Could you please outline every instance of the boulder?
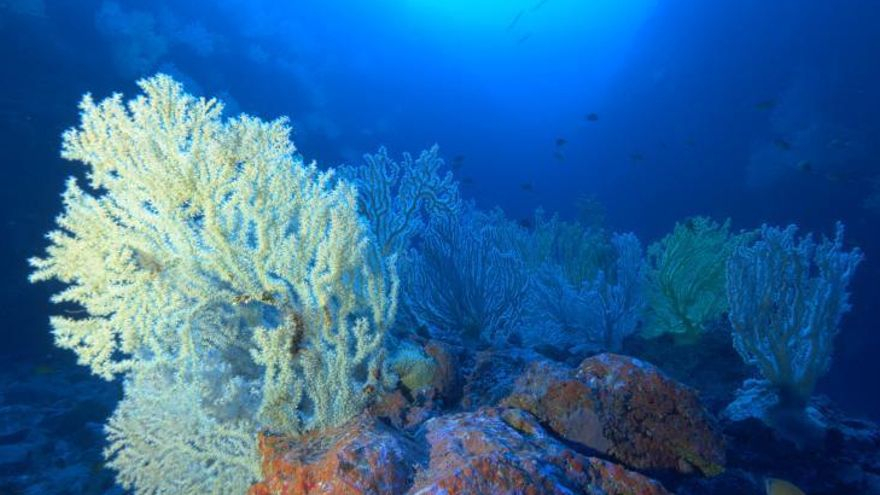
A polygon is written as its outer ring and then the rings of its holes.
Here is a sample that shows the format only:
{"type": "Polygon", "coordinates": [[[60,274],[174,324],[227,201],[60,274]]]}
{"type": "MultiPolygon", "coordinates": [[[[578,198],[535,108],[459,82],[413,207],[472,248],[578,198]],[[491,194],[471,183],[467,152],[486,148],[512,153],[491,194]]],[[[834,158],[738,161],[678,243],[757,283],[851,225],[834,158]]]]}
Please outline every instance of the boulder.
{"type": "Polygon", "coordinates": [[[264,480],[252,486],[248,495],[295,495],[315,494],[338,495],[389,495],[405,493],[411,483],[414,472],[414,460],[417,456],[415,445],[396,431],[371,416],[363,415],[338,428],[297,438],[261,434],[259,440],[264,480]]]}
{"type": "Polygon", "coordinates": [[[534,362],[517,381],[513,392],[503,401],[504,405],[521,408],[533,414],[557,435],[577,445],[600,452],[630,467],[638,469],[671,470],[683,473],[699,472],[709,476],[720,474],[725,462],[725,447],[714,421],[702,406],[695,391],[665,376],[658,368],[641,360],[614,354],[602,354],[585,359],[575,370],[550,362],[534,362]]]}
{"type": "Polygon", "coordinates": [[[431,419],[427,424],[427,440],[430,445],[430,458],[428,466],[419,473],[409,495],[518,494],[559,494],[586,493],[598,495],[660,495],[668,493],[660,484],[644,476],[607,461],[582,455],[566,447],[547,433],[530,414],[514,408],[490,408],[431,419]]]}
{"type": "Polygon", "coordinates": [[[404,433],[368,415],[363,415],[339,428],[298,438],[261,434],[259,443],[265,479],[252,486],[248,495],[315,494],[338,495],[432,495],[556,494],[587,493],[593,495],[665,495],[669,493],[656,481],[611,462],[583,455],[564,445],[545,431],[533,416],[517,408],[487,408],[435,418],[426,423],[423,434],[412,439],[404,433]]]}

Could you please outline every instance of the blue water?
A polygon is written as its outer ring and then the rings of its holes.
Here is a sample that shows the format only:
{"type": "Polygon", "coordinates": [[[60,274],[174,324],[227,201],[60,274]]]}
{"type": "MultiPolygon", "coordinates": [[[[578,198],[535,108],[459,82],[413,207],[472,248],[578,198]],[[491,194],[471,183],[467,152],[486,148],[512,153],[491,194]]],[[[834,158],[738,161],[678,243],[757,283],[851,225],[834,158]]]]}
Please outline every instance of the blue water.
{"type": "Polygon", "coordinates": [[[831,234],[836,220],[846,223],[846,246],[858,246],[866,255],[850,285],[852,310],[844,316],[831,367],[816,388],[849,413],[880,420],[880,398],[874,377],[879,376],[880,322],[880,199],[870,208],[870,197],[880,194],[880,64],[880,3],[870,1],[760,0],[402,0],[398,2],[230,0],[209,1],[9,0],[0,3],[0,202],[0,361],[6,367],[46,364],[59,368],[72,366],[73,356],[53,348],[47,316],[58,312],[48,300],[59,284],[29,284],[27,258],[42,253],[60,205],[65,178],[85,171],[59,157],[61,131],[78,123],[77,102],[86,91],[101,99],[116,91],[134,97],[136,80],[161,72],[170,74],[194,94],[221,97],[230,116],[242,112],[268,119],[289,115],[298,152],[323,168],[356,163],[383,144],[396,156],[405,151],[416,153],[436,143],[461,184],[461,195],[485,209],[498,205],[511,220],[529,219],[537,207],[574,219],[576,198],[591,194],[604,206],[609,230],[635,232],[646,246],[671,231],[676,221],[696,214],[731,220],[733,230],[797,223],[804,232],[831,234]]]}

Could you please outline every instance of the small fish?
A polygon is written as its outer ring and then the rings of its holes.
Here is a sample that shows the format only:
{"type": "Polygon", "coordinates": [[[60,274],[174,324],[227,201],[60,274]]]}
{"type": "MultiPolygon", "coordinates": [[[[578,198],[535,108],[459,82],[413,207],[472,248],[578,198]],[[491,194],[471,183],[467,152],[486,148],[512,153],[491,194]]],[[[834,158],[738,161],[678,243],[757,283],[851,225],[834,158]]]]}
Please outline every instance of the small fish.
{"type": "Polygon", "coordinates": [[[851,141],[846,141],[838,138],[834,138],[829,141],[827,145],[828,148],[837,149],[841,149],[849,147],[851,141]]]}
{"type": "Polygon", "coordinates": [[[526,33],[526,34],[518,38],[516,44],[520,45],[526,42],[532,35],[532,33],[526,33]]]}
{"type": "Polygon", "coordinates": [[[46,375],[53,374],[56,370],[55,368],[47,364],[41,364],[34,367],[33,371],[35,375],[46,375]]]}
{"type": "Polygon", "coordinates": [[[758,102],[753,106],[758,110],[765,111],[771,110],[776,107],[776,101],[771,99],[767,100],[763,100],[758,102]]]}
{"type": "Polygon", "coordinates": [[[806,495],[800,488],[789,482],[784,480],[773,478],[765,478],[765,485],[766,495],[806,495]]]}
{"type": "Polygon", "coordinates": [[[825,174],[825,178],[830,181],[835,182],[858,182],[859,179],[852,173],[836,171],[832,171],[825,174]]]}
{"type": "Polygon", "coordinates": [[[565,156],[563,152],[559,150],[555,150],[557,151],[554,151],[553,155],[556,160],[560,162],[564,162],[565,160],[565,156]]]}
{"type": "Polygon", "coordinates": [[[639,152],[635,152],[630,155],[630,159],[634,162],[640,162],[644,160],[644,156],[643,154],[639,152]]]}
{"type": "Polygon", "coordinates": [[[473,185],[474,183],[474,181],[472,177],[463,177],[461,181],[462,184],[465,185],[473,185]]]}
{"type": "Polygon", "coordinates": [[[812,163],[808,160],[803,160],[799,162],[798,161],[797,167],[801,172],[808,173],[813,173],[814,171],[812,163]]]}
{"type": "Polygon", "coordinates": [[[584,116],[584,117],[586,121],[591,122],[596,122],[600,119],[597,113],[589,113],[584,116]]]}
{"type": "Polygon", "coordinates": [[[525,12],[525,9],[523,9],[518,12],[507,27],[507,31],[511,31],[517,23],[518,23],[525,12]]]}
{"type": "Polygon", "coordinates": [[[517,220],[518,224],[523,227],[529,229],[533,228],[534,224],[534,222],[533,218],[529,217],[524,217],[517,220]]]}
{"type": "Polygon", "coordinates": [[[565,138],[559,137],[555,139],[555,144],[557,147],[561,147],[567,144],[567,140],[565,138]]]}
{"type": "Polygon", "coordinates": [[[452,163],[452,167],[455,171],[459,169],[463,166],[465,158],[464,155],[456,155],[453,159],[452,163]]]}
{"type": "Polygon", "coordinates": [[[94,475],[100,473],[105,467],[105,463],[102,461],[98,461],[91,463],[89,471],[94,475]]]}
{"type": "Polygon", "coordinates": [[[531,11],[534,12],[538,10],[548,3],[550,1],[548,0],[540,0],[537,4],[532,7],[531,11]]]}
{"type": "Polygon", "coordinates": [[[529,192],[533,192],[534,190],[533,185],[529,182],[525,182],[520,185],[520,188],[524,191],[529,192]]]}
{"type": "Polygon", "coordinates": [[[773,142],[775,146],[783,150],[788,151],[792,149],[792,145],[789,142],[782,138],[776,138],[773,142]]]}

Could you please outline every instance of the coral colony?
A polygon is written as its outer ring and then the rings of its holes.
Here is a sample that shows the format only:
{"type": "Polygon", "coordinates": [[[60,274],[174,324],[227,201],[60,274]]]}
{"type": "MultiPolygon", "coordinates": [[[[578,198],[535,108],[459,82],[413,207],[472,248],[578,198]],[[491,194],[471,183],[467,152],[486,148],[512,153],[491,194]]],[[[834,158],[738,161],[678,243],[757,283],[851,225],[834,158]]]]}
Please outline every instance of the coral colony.
{"type": "Polygon", "coordinates": [[[247,115],[226,119],[221,101],[190,96],[172,77],[157,75],[139,82],[143,94],[125,103],[119,94],[98,102],[87,94],[81,102],[81,124],[63,135],[62,157],[87,165],[86,187],[71,177],[63,196],[64,206],[44,256],[31,259],[32,281],[59,280],[64,287],[52,300],[73,309],[51,319],[56,345],[74,352],[80,363],[105,380],[122,379],[125,394],[106,426],[108,464],[124,488],[147,493],[668,493],[651,475],[719,476],[725,469],[725,446],[716,424],[693,391],[644,361],[617,354],[633,336],[663,340],[669,350],[693,348],[723,327],[737,354],[762,377],[727,399],[729,414],[754,417],[782,430],[782,418],[807,418],[815,382],[830,366],[834,338],[849,307],[847,287],[862,257],[859,249],[845,250],[841,224],[831,239],[798,238],[795,226],[734,233],[728,224],[701,217],[685,220],[645,252],[634,233],[610,233],[600,224],[569,222],[538,212],[528,228],[463,200],[436,147],[397,162],[383,147],[360,164],[323,171],[297,158],[286,119],[267,122],[247,115]]]}

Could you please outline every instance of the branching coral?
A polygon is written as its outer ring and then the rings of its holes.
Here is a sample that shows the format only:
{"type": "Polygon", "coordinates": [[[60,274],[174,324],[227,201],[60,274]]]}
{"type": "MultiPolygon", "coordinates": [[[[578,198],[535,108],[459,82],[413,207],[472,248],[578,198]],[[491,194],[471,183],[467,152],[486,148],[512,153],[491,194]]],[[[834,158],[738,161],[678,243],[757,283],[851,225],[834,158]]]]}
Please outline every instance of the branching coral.
{"type": "Polygon", "coordinates": [[[440,170],[444,162],[439,156],[439,147],[435,145],[424,151],[415,159],[408,153],[404,153],[402,163],[390,158],[384,146],[375,154],[364,155],[365,164],[358,166],[350,166],[340,169],[340,175],[354,183],[358,189],[359,208],[371,225],[371,230],[376,237],[381,253],[386,256],[405,252],[409,247],[411,238],[423,229],[431,219],[449,218],[457,214],[461,207],[457,184],[453,179],[450,171],[441,176],[440,170]]]}
{"type": "Polygon", "coordinates": [[[599,273],[589,284],[591,296],[597,309],[594,315],[593,325],[597,328],[593,334],[605,351],[617,351],[622,347],[624,338],[634,332],[645,308],[644,286],[646,267],[640,242],[633,233],[613,235],[612,240],[616,255],[613,267],[599,273]]]}
{"type": "Polygon", "coordinates": [[[520,333],[524,341],[533,346],[549,344],[558,348],[567,348],[586,345],[592,348],[597,343],[591,336],[596,324],[594,317],[599,308],[586,282],[576,286],[569,281],[561,267],[553,264],[545,264],[533,273],[530,288],[526,302],[526,312],[520,333]]]}
{"type": "Polygon", "coordinates": [[[438,221],[426,232],[420,249],[411,251],[405,282],[408,305],[419,321],[441,331],[470,341],[482,339],[489,342],[502,337],[518,326],[523,310],[529,279],[519,252],[515,250],[518,227],[505,220],[499,211],[485,213],[469,210],[456,219],[438,221]]]}
{"type": "Polygon", "coordinates": [[[534,229],[525,240],[529,244],[521,247],[524,257],[533,269],[540,269],[543,265],[550,264],[559,266],[568,282],[577,286],[586,281],[594,279],[600,271],[607,268],[614,258],[614,249],[609,241],[608,236],[599,224],[585,225],[579,222],[568,222],[561,220],[557,214],[547,218],[540,208],[535,214],[534,229]]]}
{"type": "Polygon", "coordinates": [[[725,265],[727,258],[741,238],[729,234],[729,222],[720,224],[706,217],[696,217],[677,224],[672,232],[649,248],[648,295],[649,311],[644,333],[649,336],[657,336],[666,333],[674,334],[679,340],[692,342],[698,339],[708,324],[722,316],[727,306],[725,290],[725,265]]]}
{"type": "Polygon", "coordinates": [[[614,251],[613,262],[598,271],[592,278],[577,285],[570,280],[562,267],[549,263],[544,264],[533,279],[528,306],[529,310],[524,331],[531,342],[552,342],[558,345],[615,351],[620,349],[624,338],[635,331],[645,306],[644,286],[645,266],[640,243],[634,234],[613,234],[611,241],[614,251]]]}
{"type": "MultiPolygon", "coordinates": [[[[208,362],[221,362],[230,380],[242,380],[260,393],[252,424],[293,433],[336,425],[357,413],[378,392],[384,380],[384,335],[396,312],[397,284],[393,263],[371,255],[376,249],[358,212],[355,188],[296,160],[285,119],[265,122],[247,115],[223,122],[220,102],[190,97],[172,78],[160,75],[139,82],[144,94],[124,105],[119,94],[96,104],[88,94],[82,101],[82,126],[64,132],[62,157],[87,164],[90,192],[70,178],[64,197],[65,211],[58,219],[59,229],[48,234],[51,243],[44,258],[33,258],[33,281],[58,279],[67,286],[53,301],[80,305],[87,317],[52,317],[56,345],[73,350],[81,362],[106,379],[122,374],[137,377],[143,367],[164,364],[179,370],[198,370],[208,362]]],[[[160,481],[139,470],[162,462],[128,462],[120,457],[115,465],[141,491],[151,491],[160,481]]],[[[140,402],[143,387],[133,386],[126,401],[140,402]]],[[[143,458],[164,453],[139,452],[143,458]]]]}
{"type": "Polygon", "coordinates": [[[248,388],[239,380],[226,381],[219,390],[213,390],[219,383],[208,383],[209,376],[171,368],[166,363],[143,365],[127,379],[125,396],[109,420],[107,427],[108,445],[105,451],[109,467],[119,471],[118,480],[123,487],[142,493],[244,493],[252,482],[260,476],[259,460],[254,432],[258,427],[245,416],[239,415],[237,409],[248,404],[239,395],[248,388]]]}
{"type": "Polygon", "coordinates": [[[863,256],[859,250],[843,251],[843,225],[838,222],[835,237],[816,244],[811,236],[796,238],[797,228],[793,225],[784,229],[762,226],[759,239],[752,244],[737,247],[727,264],[727,292],[730,303],[729,317],[733,330],[734,346],[746,362],[757,367],[760,372],[775,388],[783,407],[803,407],[810,396],[817,380],[829,367],[833,349],[833,344],[842,316],[849,308],[847,286],[863,256]]]}

